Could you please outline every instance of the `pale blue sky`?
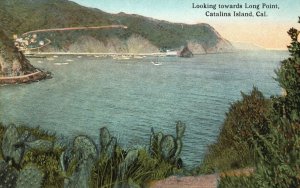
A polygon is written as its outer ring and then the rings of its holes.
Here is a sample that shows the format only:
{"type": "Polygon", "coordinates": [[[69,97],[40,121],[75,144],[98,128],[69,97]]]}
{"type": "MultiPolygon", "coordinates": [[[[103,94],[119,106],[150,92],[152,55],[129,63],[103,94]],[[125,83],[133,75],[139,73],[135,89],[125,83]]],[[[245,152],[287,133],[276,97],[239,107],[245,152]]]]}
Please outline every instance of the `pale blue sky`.
{"type": "Polygon", "coordinates": [[[125,12],[131,14],[137,14],[158,19],[174,22],[179,22],[192,24],[197,23],[206,23],[210,24],[217,29],[220,33],[222,35],[230,40],[252,42],[268,48],[285,48],[285,43],[278,41],[278,44],[271,44],[270,40],[278,39],[279,40],[283,40],[285,34],[287,29],[292,26],[298,26],[297,22],[300,15],[300,0],[222,0],[72,0],[77,3],[89,7],[97,8],[106,12],[113,13],[125,12]],[[192,3],[201,5],[206,4],[235,4],[240,3],[243,7],[243,9],[235,9],[235,11],[253,11],[254,15],[258,11],[266,11],[268,15],[267,17],[256,17],[256,16],[248,18],[234,17],[211,17],[205,16],[205,11],[218,12],[222,11],[225,12],[233,12],[233,9],[192,9],[192,3]],[[263,36],[271,38],[265,42],[259,39],[259,36],[255,36],[257,32],[258,27],[263,27],[265,26],[269,26],[269,28],[259,28],[264,32],[263,36]],[[249,24],[249,29],[243,35],[240,31],[238,36],[234,32],[229,30],[228,27],[235,28],[235,30],[244,30],[246,24],[249,24]],[[262,3],[269,4],[278,4],[279,9],[262,9],[262,3]],[[245,3],[255,5],[260,4],[260,10],[252,9],[244,9],[245,3]],[[279,32],[285,31],[279,36],[268,36],[268,31],[276,29],[279,32]],[[248,36],[250,33],[254,37],[248,36]],[[244,38],[246,34],[248,37],[244,38]]]}

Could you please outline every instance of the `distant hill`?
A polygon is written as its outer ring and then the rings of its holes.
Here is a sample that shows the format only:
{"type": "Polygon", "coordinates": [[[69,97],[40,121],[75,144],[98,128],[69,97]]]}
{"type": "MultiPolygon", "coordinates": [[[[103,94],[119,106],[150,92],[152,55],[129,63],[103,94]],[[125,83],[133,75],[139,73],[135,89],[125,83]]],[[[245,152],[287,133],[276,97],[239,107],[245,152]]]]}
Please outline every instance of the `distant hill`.
{"type": "Polygon", "coordinates": [[[142,16],[122,13],[116,14],[110,14],[94,8],[88,8],[67,0],[0,0],[0,9],[0,27],[5,29],[6,33],[10,36],[13,34],[21,34],[31,30],[53,28],[88,26],[96,26],[116,24],[128,25],[128,29],[99,30],[87,31],[80,31],[58,32],[42,34],[40,37],[48,38],[52,41],[51,45],[44,49],[50,51],[69,51],[82,49],[82,45],[81,41],[84,42],[83,38],[89,38],[89,42],[83,46],[88,46],[90,50],[101,49],[113,52],[140,52],[144,51],[151,52],[163,49],[178,49],[184,46],[189,46],[190,50],[195,54],[200,53],[211,53],[232,51],[233,47],[230,42],[221,37],[209,24],[198,24],[192,25],[177,23],[171,23],[166,21],[158,20],[142,16]],[[99,45],[103,47],[99,49],[99,45]]]}

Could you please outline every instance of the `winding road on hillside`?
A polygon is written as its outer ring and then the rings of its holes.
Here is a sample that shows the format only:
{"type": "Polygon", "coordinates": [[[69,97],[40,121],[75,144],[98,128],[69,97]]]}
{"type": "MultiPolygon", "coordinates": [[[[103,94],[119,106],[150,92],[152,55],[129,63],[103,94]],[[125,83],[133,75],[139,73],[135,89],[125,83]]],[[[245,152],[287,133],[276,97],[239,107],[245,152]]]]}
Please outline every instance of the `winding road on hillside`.
{"type": "MultiPolygon", "coordinates": [[[[92,30],[109,29],[127,29],[128,27],[124,25],[107,25],[105,26],[95,26],[87,27],[89,26],[79,27],[74,27],[58,28],[54,28],[44,29],[34,30],[26,32],[21,35],[23,37],[27,36],[31,34],[41,33],[46,32],[50,32],[65,31],[82,30],[92,30]]],[[[43,45],[37,46],[39,47],[29,48],[29,47],[25,45],[27,49],[33,50],[34,49],[39,49],[46,46],[52,42],[48,39],[46,39],[47,41],[47,43],[43,45]]]]}

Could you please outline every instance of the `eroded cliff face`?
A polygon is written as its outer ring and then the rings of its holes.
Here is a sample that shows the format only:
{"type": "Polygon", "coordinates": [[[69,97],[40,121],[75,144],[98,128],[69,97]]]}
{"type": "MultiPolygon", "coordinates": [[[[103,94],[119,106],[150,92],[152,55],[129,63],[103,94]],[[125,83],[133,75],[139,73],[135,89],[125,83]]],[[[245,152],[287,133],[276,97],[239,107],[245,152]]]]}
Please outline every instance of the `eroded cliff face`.
{"type": "Polygon", "coordinates": [[[230,42],[224,39],[220,38],[220,39],[215,46],[207,49],[206,52],[209,53],[220,53],[229,52],[233,52],[235,49],[230,42]]]}
{"type": "MultiPolygon", "coordinates": [[[[106,41],[101,41],[91,36],[87,35],[79,37],[74,43],[70,44],[67,48],[63,49],[55,48],[50,45],[45,48],[41,49],[46,52],[60,52],[65,51],[63,52],[92,53],[154,53],[159,52],[159,48],[154,45],[148,40],[136,34],[134,34],[125,40],[115,37],[111,37],[104,40],[106,41]]],[[[217,44],[212,47],[203,46],[202,44],[196,41],[188,41],[187,44],[188,49],[194,54],[219,53],[227,52],[231,52],[235,50],[231,43],[223,38],[219,38],[217,44]]]]}
{"type": "Polygon", "coordinates": [[[0,31],[0,76],[3,77],[21,76],[27,74],[34,73],[35,69],[29,62],[22,53],[18,51],[18,49],[14,46],[13,41],[9,39],[5,33],[1,30],[0,31]]]}
{"type": "Polygon", "coordinates": [[[188,50],[189,48],[191,52],[192,51],[193,54],[205,54],[206,52],[206,50],[201,44],[194,41],[189,41],[187,44],[188,50]]]}
{"type": "Polygon", "coordinates": [[[69,52],[75,52],[104,53],[146,53],[159,52],[159,49],[147,40],[140,36],[135,34],[131,36],[126,40],[122,40],[116,37],[108,38],[104,41],[100,41],[90,36],[83,36],[77,39],[77,41],[69,46],[69,52]]]}
{"type": "Polygon", "coordinates": [[[195,40],[189,41],[187,42],[187,46],[193,53],[194,54],[200,54],[213,53],[217,53],[232,52],[236,50],[232,44],[227,40],[222,37],[213,27],[208,24],[201,24],[204,25],[214,34],[215,38],[213,44],[205,44],[198,42],[195,40]]]}

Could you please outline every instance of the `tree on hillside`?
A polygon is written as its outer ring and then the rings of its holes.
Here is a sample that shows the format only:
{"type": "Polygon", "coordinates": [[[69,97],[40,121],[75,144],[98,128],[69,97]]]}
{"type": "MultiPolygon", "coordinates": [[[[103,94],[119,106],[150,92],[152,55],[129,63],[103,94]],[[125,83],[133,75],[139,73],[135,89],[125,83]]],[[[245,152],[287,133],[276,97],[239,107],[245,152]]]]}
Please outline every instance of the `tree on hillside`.
{"type": "MultiPolygon", "coordinates": [[[[281,62],[281,67],[276,71],[277,75],[277,80],[282,88],[286,91],[286,96],[280,97],[275,100],[274,106],[277,111],[278,115],[286,117],[291,120],[295,120],[300,118],[300,44],[298,39],[300,32],[296,28],[291,28],[288,32],[288,34],[291,38],[291,44],[287,47],[291,55],[289,58],[281,62]]],[[[298,22],[300,24],[300,16],[298,22]]]]}
{"type": "MultiPolygon", "coordinates": [[[[298,38],[300,33],[296,28],[291,28],[288,33],[291,38],[291,43],[288,47],[290,54],[289,58],[281,62],[281,66],[277,71],[277,80],[282,88],[286,91],[286,95],[272,98],[273,108],[268,118],[267,133],[261,133],[259,129],[253,129],[252,145],[254,145],[253,151],[256,155],[255,165],[256,169],[254,174],[248,178],[242,177],[234,178],[228,177],[223,179],[220,187],[258,187],[267,188],[271,187],[282,188],[295,188],[300,186],[300,104],[300,44],[298,38]]],[[[251,117],[251,121],[255,121],[256,117],[251,117]]],[[[300,16],[298,21],[300,24],[300,16]]]]}
{"type": "MultiPolygon", "coordinates": [[[[286,91],[286,95],[273,99],[274,107],[274,113],[271,118],[269,127],[271,132],[267,135],[261,135],[257,133],[259,138],[253,141],[257,146],[256,150],[259,160],[257,166],[257,172],[255,176],[257,186],[262,187],[299,187],[300,183],[300,102],[300,45],[298,38],[300,31],[294,28],[292,28],[287,32],[291,39],[291,43],[288,47],[290,54],[289,58],[281,62],[281,66],[277,72],[277,80],[282,88],[286,91]]],[[[300,16],[298,22],[300,24],[300,16]]]]}

